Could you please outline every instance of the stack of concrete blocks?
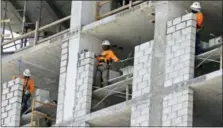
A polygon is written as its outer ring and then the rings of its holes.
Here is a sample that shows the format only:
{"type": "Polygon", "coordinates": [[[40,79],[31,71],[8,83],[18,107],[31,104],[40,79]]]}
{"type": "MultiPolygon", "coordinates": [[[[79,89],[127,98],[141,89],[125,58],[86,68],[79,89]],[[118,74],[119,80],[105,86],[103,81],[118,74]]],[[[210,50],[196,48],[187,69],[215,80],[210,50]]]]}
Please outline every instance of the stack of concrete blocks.
{"type": "Polygon", "coordinates": [[[216,45],[222,44],[222,36],[220,36],[209,40],[209,47],[212,47],[216,45]]]}
{"type": "Polygon", "coordinates": [[[3,84],[1,108],[1,126],[14,127],[19,127],[20,125],[20,116],[21,108],[22,96],[23,84],[21,80],[22,79],[17,78],[16,80],[13,80],[3,84]]]}
{"type": "MultiPolygon", "coordinates": [[[[151,62],[152,58],[151,58],[153,43],[155,42],[151,41],[150,41],[143,44],[139,45],[135,47],[134,64],[133,82],[132,89],[133,87],[132,94],[132,100],[136,99],[145,95],[149,95],[151,84],[150,86],[151,66],[151,62]]],[[[131,115],[131,126],[149,126],[149,109],[150,99],[148,98],[147,100],[141,101],[135,100],[139,102],[133,103],[132,102],[131,115]]]]}
{"type": "MultiPolygon", "coordinates": [[[[45,104],[45,102],[49,103],[50,98],[49,97],[49,91],[48,90],[40,89],[36,89],[35,94],[35,100],[37,101],[44,102],[45,104]]],[[[41,105],[42,104],[38,104],[37,102],[36,107],[41,105]]]]}
{"type": "Polygon", "coordinates": [[[165,71],[165,82],[164,87],[167,87],[180,82],[189,80],[190,79],[194,77],[194,71],[195,51],[195,46],[196,26],[196,20],[195,22],[196,17],[194,14],[190,13],[189,14],[173,19],[175,20],[168,21],[167,26],[167,43],[166,50],[165,71]]]}
{"type": "Polygon", "coordinates": [[[192,126],[193,114],[193,90],[192,90],[189,88],[185,89],[178,92],[174,92],[164,97],[163,98],[163,107],[162,122],[162,126],[192,126]]]}
{"type": "Polygon", "coordinates": [[[66,88],[65,89],[66,85],[66,77],[67,73],[68,59],[68,51],[69,45],[68,41],[66,41],[62,44],[61,57],[60,74],[59,82],[58,95],[57,111],[56,120],[56,124],[61,123],[63,120],[64,102],[64,100],[66,88]]]}
{"type": "MultiPolygon", "coordinates": [[[[75,97],[74,114],[74,118],[80,118],[90,113],[91,107],[92,92],[93,80],[94,70],[95,60],[94,55],[96,55],[92,52],[88,51],[88,52],[81,53],[78,60],[78,64],[76,81],[77,81],[75,89],[75,97]]],[[[75,121],[73,126],[88,126],[90,125],[85,122],[81,122],[75,121]]]]}

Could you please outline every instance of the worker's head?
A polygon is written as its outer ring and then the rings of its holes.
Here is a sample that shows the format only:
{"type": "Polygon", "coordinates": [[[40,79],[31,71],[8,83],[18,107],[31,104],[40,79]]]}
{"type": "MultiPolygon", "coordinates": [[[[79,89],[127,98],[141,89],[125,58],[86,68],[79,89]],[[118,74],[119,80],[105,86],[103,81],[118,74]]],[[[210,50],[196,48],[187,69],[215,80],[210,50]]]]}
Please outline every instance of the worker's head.
{"type": "Polygon", "coordinates": [[[108,40],[104,40],[106,41],[103,41],[102,45],[102,49],[105,50],[109,50],[111,46],[110,42],[108,40]]]}
{"type": "Polygon", "coordinates": [[[201,11],[201,6],[199,2],[194,2],[190,7],[192,11],[192,13],[196,13],[201,11]]]}
{"type": "Polygon", "coordinates": [[[24,70],[23,74],[25,78],[30,78],[31,77],[31,73],[29,69],[25,69],[25,72],[24,70]]]}

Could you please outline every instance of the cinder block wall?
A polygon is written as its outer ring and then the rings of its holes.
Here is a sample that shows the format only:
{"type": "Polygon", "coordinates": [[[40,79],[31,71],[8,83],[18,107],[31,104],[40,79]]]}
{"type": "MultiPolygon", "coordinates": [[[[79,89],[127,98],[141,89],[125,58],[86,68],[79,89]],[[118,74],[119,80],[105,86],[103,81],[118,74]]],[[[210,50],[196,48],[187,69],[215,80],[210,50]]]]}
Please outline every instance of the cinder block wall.
{"type": "Polygon", "coordinates": [[[170,94],[163,97],[163,107],[162,122],[162,126],[192,126],[193,118],[193,90],[192,90],[189,88],[186,89],[178,92],[174,92],[170,94]]]}
{"type": "Polygon", "coordinates": [[[195,51],[195,46],[196,26],[195,15],[191,13],[189,14],[188,14],[170,21],[168,21],[167,26],[167,44],[166,51],[165,72],[165,82],[164,86],[167,87],[180,82],[188,80],[194,77],[194,71],[195,51]]]}
{"type": "Polygon", "coordinates": [[[59,82],[58,93],[58,98],[57,111],[56,120],[56,124],[61,123],[63,121],[64,101],[65,94],[66,88],[65,89],[66,85],[66,77],[67,73],[68,57],[68,47],[69,49],[68,43],[69,45],[68,41],[65,41],[62,45],[61,57],[60,74],[59,82]]]}
{"type": "MultiPolygon", "coordinates": [[[[139,45],[135,47],[134,64],[133,84],[132,87],[133,88],[132,93],[132,98],[133,100],[144,95],[148,95],[150,91],[150,86],[151,66],[151,58],[153,43],[155,42],[151,41],[150,41],[143,44],[139,45]]],[[[140,102],[141,101],[135,102],[137,103],[132,103],[131,116],[131,126],[149,126],[149,106],[150,102],[149,98],[145,100],[140,102]]]]}
{"type": "Polygon", "coordinates": [[[3,84],[1,108],[1,126],[14,127],[19,127],[20,125],[20,118],[21,108],[22,96],[23,84],[21,80],[22,79],[17,78],[16,80],[13,80],[3,84]]]}
{"type": "MultiPolygon", "coordinates": [[[[80,54],[78,61],[77,76],[77,81],[75,89],[75,97],[74,114],[74,118],[80,118],[84,116],[89,113],[90,113],[91,108],[92,90],[93,83],[94,67],[95,62],[94,55],[95,55],[94,53],[89,51],[90,52],[85,52],[80,54]]],[[[90,125],[85,122],[79,122],[75,120],[73,127],[74,126],[88,126],[90,125]]]]}

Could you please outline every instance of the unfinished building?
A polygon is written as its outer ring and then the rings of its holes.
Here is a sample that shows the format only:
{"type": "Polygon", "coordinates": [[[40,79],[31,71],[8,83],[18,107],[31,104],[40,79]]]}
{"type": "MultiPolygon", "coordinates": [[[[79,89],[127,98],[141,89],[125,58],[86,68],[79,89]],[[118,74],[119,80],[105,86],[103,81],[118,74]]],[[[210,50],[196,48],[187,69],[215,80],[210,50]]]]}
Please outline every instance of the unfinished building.
{"type": "MultiPolygon", "coordinates": [[[[31,9],[40,4],[40,12],[27,10],[27,19],[35,26],[29,33],[22,29],[21,35],[7,40],[4,36],[4,32],[1,31],[2,45],[1,96],[1,126],[77,126],[89,127],[94,126],[115,126],[119,127],[142,126],[223,126],[222,116],[222,28],[222,1],[200,1],[204,15],[204,28],[201,34],[203,53],[195,56],[196,24],[196,15],[190,12],[190,6],[194,1],[123,1],[119,3],[112,1],[74,1],[58,2],[51,4],[47,0],[43,2],[37,1],[28,2],[31,9]],[[96,84],[98,79],[95,75],[95,55],[101,54],[101,43],[105,40],[109,40],[115,53],[122,61],[118,64],[113,63],[109,71],[109,85],[101,88],[96,84]],[[21,115],[21,107],[23,83],[20,78],[12,80],[12,76],[19,76],[27,68],[31,70],[36,88],[35,94],[25,114],[21,115]],[[15,47],[14,51],[5,52],[11,47],[15,47]],[[33,16],[37,13],[41,14],[36,18],[28,18],[33,16]],[[57,9],[62,3],[61,12],[57,9]],[[56,105],[51,102],[57,100],[56,105]],[[52,17],[46,18],[53,13],[52,17]]],[[[18,11],[18,7],[24,5],[24,11],[28,3],[21,1],[14,2],[10,1],[1,1],[2,19],[6,20],[21,15],[18,11]]],[[[17,32],[21,30],[16,24],[23,26],[28,23],[12,20],[8,22],[1,20],[1,28],[17,32]]]]}

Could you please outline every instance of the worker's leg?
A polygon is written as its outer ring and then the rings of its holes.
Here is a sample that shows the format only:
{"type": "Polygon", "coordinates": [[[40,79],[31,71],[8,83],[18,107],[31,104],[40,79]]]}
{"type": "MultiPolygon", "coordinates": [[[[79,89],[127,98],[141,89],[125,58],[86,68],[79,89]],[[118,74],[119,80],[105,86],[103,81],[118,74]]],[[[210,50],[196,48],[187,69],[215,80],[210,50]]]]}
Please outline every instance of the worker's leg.
{"type": "Polygon", "coordinates": [[[101,66],[97,66],[95,72],[94,85],[97,86],[102,87],[101,82],[102,84],[102,70],[101,66]],[[100,81],[96,81],[99,80],[100,79],[100,81]],[[98,78],[99,78],[99,79],[98,80],[98,78]]]}
{"type": "Polygon", "coordinates": [[[109,77],[108,79],[109,73],[109,66],[106,62],[103,66],[102,76],[103,82],[103,86],[107,86],[108,85],[108,81],[109,77]]]}
{"type": "Polygon", "coordinates": [[[195,55],[197,55],[202,53],[202,47],[200,41],[200,33],[198,31],[196,34],[196,38],[195,51],[195,55]]]}
{"type": "Polygon", "coordinates": [[[28,108],[28,101],[31,95],[29,94],[24,94],[22,98],[22,109],[21,114],[23,114],[28,108]]]}

